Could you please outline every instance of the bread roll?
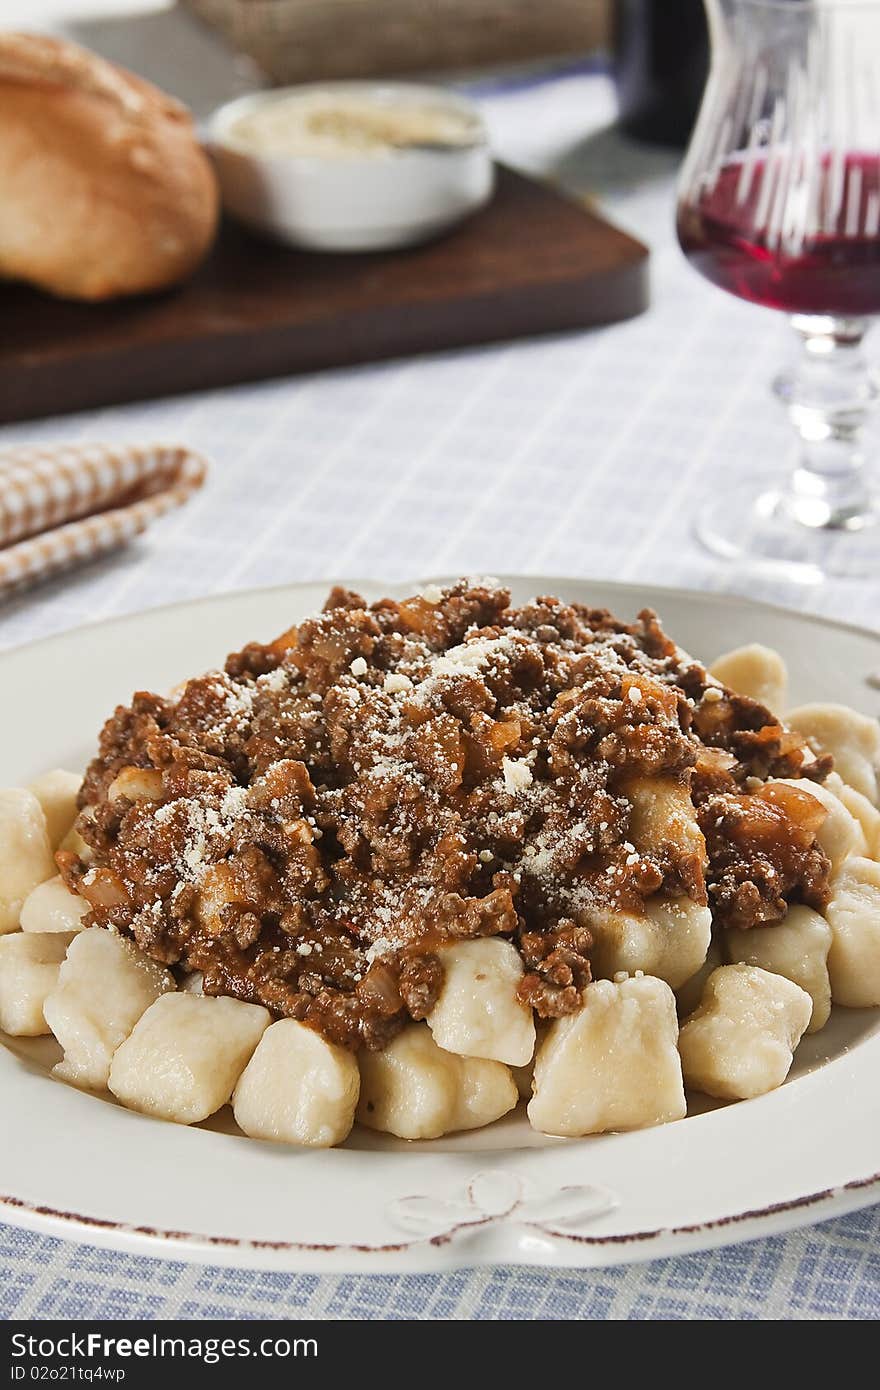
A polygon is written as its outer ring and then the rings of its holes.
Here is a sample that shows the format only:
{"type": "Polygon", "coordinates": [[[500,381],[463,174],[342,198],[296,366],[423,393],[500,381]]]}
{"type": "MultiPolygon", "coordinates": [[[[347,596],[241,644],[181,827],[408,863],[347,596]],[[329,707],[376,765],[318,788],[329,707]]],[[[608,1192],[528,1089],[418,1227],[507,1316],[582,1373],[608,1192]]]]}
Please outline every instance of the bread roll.
{"type": "Polygon", "coordinates": [[[180,281],[195,269],[212,242],[218,217],[217,185],[210,162],[198,143],[188,111],[157,88],[76,45],[46,36],[0,33],[0,276],[25,280],[57,295],[91,301],[161,289],[180,281]]]}

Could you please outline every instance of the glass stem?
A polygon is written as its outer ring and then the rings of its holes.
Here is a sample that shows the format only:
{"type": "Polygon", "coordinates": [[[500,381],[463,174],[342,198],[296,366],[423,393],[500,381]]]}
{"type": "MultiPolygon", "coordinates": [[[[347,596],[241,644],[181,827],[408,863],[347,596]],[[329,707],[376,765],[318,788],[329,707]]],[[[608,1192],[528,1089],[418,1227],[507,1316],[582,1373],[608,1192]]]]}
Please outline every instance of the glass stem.
{"type": "Polygon", "coordinates": [[[773,388],[784,404],[801,441],[801,457],[779,502],[786,515],[803,525],[814,528],[857,530],[872,520],[863,446],[864,425],[880,393],[864,354],[863,340],[870,323],[867,319],[796,315],[791,321],[800,341],[800,351],[792,369],[778,377],[773,388]]]}

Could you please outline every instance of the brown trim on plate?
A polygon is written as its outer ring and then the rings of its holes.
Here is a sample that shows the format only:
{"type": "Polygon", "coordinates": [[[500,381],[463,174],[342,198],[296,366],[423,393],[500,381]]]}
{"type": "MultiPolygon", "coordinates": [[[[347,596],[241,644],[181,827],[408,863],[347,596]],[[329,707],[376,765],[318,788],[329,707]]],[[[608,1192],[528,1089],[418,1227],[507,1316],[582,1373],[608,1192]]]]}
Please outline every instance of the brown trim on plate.
{"type": "MultiPolygon", "coordinates": [[[[215,1247],[274,1251],[300,1251],[314,1253],[347,1252],[362,1254],[393,1254],[428,1246],[438,1247],[449,1243],[462,1231],[478,1229],[493,1223],[494,1218],[458,1223],[449,1230],[430,1238],[377,1245],[350,1243],[335,1244],[286,1241],[254,1240],[130,1225],[106,1219],[86,1216],[45,1206],[35,1206],[19,1198],[0,1193],[0,1205],[71,1224],[172,1242],[179,1241],[215,1247]]],[[[788,1201],[719,1218],[702,1223],[637,1232],[601,1236],[584,1236],[556,1230],[550,1233],[552,1238],[597,1247],[650,1242],[664,1236],[692,1235],[720,1229],[743,1222],[819,1205],[839,1193],[863,1190],[880,1184],[880,1172],[869,1177],[851,1180],[837,1188],[831,1188],[788,1201]]],[[[524,1226],[537,1229],[537,1223],[523,1222],[524,1226]]]]}

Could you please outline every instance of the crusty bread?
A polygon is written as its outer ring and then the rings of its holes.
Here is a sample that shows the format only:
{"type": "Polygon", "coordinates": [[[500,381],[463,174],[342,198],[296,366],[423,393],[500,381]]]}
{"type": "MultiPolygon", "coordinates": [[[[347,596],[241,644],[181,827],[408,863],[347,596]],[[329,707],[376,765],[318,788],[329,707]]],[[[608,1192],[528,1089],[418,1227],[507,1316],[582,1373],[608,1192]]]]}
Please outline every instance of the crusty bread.
{"type": "Polygon", "coordinates": [[[218,217],[218,193],[212,166],[198,143],[187,110],[152,85],[73,44],[41,35],[0,34],[0,276],[29,281],[57,295],[93,301],[160,289],[176,283],[193,271],[211,245],[218,217]]]}

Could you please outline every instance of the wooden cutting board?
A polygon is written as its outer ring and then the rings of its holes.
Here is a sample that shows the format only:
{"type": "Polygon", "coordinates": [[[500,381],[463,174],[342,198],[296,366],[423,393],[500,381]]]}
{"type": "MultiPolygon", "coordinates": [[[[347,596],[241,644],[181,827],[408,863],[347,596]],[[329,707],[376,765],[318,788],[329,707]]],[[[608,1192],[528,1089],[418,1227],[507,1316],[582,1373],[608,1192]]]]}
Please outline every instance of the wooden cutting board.
{"type": "Polygon", "coordinates": [[[57,301],[22,285],[0,287],[0,423],[306,371],[601,324],[638,314],[647,304],[647,249],[580,204],[534,181],[502,167],[493,203],[451,234],[428,245],[395,253],[340,255],[301,253],[263,241],[231,223],[224,225],[212,256],[188,285],[161,295],[96,306],[57,301]]]}

